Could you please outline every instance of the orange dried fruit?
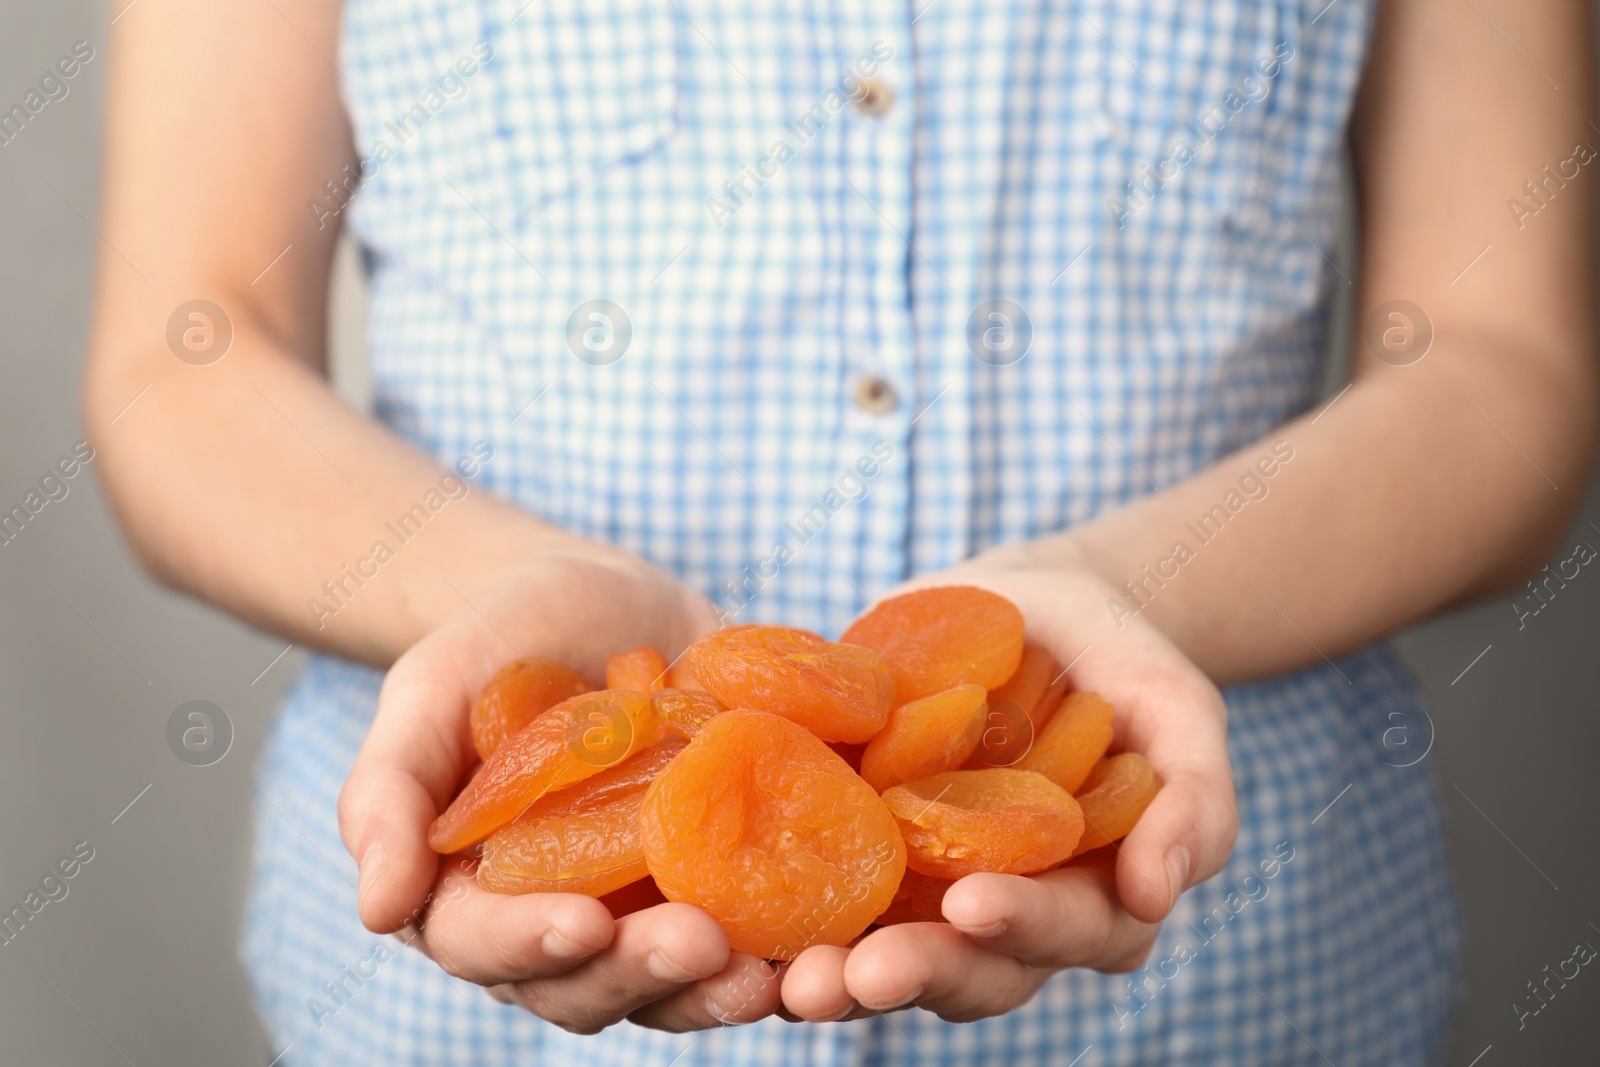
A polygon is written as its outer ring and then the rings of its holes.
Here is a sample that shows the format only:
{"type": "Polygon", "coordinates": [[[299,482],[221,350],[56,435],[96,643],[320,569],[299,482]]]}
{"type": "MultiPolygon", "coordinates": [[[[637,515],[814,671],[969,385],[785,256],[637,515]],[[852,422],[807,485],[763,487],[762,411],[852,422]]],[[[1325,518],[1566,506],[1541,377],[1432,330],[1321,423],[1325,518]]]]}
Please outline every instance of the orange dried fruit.
{"type": "Polygon", "coordinates": [[[1038,733],[1059,705],[1068,684],[1066,673],[1048,652],[1036,645],[1026,645],[1018,669],[1005,683],[989,692],[987,720],[977,749],[963,766],[968,769],[980,769],[991,766],[1012,766],[1029,750],[1038,733]]]}
{"type": "Polygon", "coordinates": [[[686,662],[685,657],[681,656],[669,667],[665,681],[667,688],[689,691],[705,691],[705,687],[694,674],[686,662]]]}
{"type": "Polygon", "coordinates": [[[1017,670],[1002,685],[991,690],[991,698],[1010,700],[1036,718],[1048,710],[1052,712],[1065,693],[1067,682],[1066,674],[1048,651],[1039,645],[1025,644],[1017,670]]]}
{"type": "Polygon", "coordinates": [[[1081,836],[1084,824],[1082,810],[1070,794],[1040,774],[1005,768],[958,770],[922,778],[887,790],[882,798],[893,814],[906,843],[908,867],[922,874],[952,880],[977,872],[1025,874],[1043,870],[1067,860],[1081,836]]]}
{"type": "Polygon", "coordinates": [[[725,710],[722,704],[709,693],[702,690],[683,690],[666,688],[652,694],[651,699],[656,713],[667,729],[686,739],[693,737],[707,720],[725,710]]]}
{"type": "Polygon", "coordinates": [[[902,705],[891,712],[884,728],[868,743],[861,759],[861,776],[879,793],[899,783],[958,768],[975,750],[984,728],[988,693],[981,685],[965,685],[902,705]]]}
{"type": "Polygon", "coordinates": [[[516,661],[501,669],[488,683],[473,702],[469,717],[474,746],[480,759],[486,760],[505,739],[515,734],[535,718],[566,699],[592,691],[594,687],[581,675],[560,663],[535,657],[527,657],[516,661]]]}
{"type": "Polygon", "coordinates": [[[1108,702],[1094,692],[1080,692],[1069,695],[1037,736],[1030,750],[1012,766],[1018,769],[1039,772],[1070,793],[1078,791],[1096,763],[1105,753],[1112,741],[1114,710],[1108,702]]]}
{"type": "Polygon", "coordinates": [[[985,721],[978,742],[969,758],[962,764],[962,769],[978,769],[1013,766],[1031,747],[1037,730],[1030,716],[1018,705],[1008,700],[991,698],[986,705],[985,721]]]}
{"type": "Polygon", "coordinates": [[[908,867],[892,902],[886,911],[875,919],[876,925],[891,925],[913,922],[943,922],[942,901],[945,893],[954,882],[949,879],[936,878],[921,874],[908,867]]]}
{"type": "Polygon", "coordinates": [[[613,654],[607,661],[605,680],[607,689],[632,689],[647,693],[652,693],[666,688],[667,661],[661,653],[649,645],[641,645],[630,651],[613,654]]]}
{"type": "Polygon", "coordinates": [[[978,684],[989,690],[1004,684],[1017,670],[1023,653],[1024,623],[1019,609],[1006,598],[974,586],[950,586],[918,590],[885,600],[862,615],[843,634],[840,641],[873,649],[884,658],[895,681],[898,702],[906,703],[966,684],[978,684]]]}
{"type": "Polygon", "coordinates": [[[825,744],[800,725],[762,711],[730,710],[710,720],[649,787],[641,816],[646,863],[666,898],[699,906],[719,921],[734,949],[770,959],[790,960],[811,944],[847,945],[890,904],[905,868],[905,846],[884,802],[825,744]]]}
{"type": "Polygon", "coordinates": [[[447,855],[479,842],[516,817],[546,794],[594,775],[661,740],[663,730],[646,695],[632,690],[603,690],[574,697],[548,710],[498,747],[475,776],[429,829],[429,846],[447,855]]]}
{"type": "Polygon", "coordinates": [[[894,682],[883,660],[868,648],[830,642],[808,631],[783,626],[747,625],[722,630],[702,638],[684,653],[693,673],[716,698],[730,708],[754,708],[780,715],[806,728],[826,742],[866,742],[883,727],[894,698],[894,682]]]}
{"type": "Polygon", "coordinates": [[[647,876],[638,817],[650,782],[686,744],[673,740],[652,747],[570,787],[545,795],[509,824],[494,832],[485,843],[477,877],[483,887],[496,893],[569,892],[599,897],[647,876]]]}
{"type": "Polygon", "coordinates": [[[1097,763],[1076,795],[1084,814],[1085,830],[1074,851],[1075,856],[1120,840],[1130,832],[1159,791],[1160,785],[1148,761],[1141,754],[1128,752],[1106,758],[1097,763]]]}

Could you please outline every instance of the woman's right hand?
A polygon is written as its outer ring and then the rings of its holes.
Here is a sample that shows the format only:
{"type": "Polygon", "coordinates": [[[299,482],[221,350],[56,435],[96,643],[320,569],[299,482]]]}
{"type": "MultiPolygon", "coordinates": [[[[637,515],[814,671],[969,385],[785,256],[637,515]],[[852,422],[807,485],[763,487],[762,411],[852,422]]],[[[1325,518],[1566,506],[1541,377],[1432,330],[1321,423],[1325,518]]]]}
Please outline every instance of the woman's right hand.
{"type": "Polygon", "coordinates": [[[344,843],[360,866],[358,906],[363,924],[377,933],[400,932],[450,974],[486,986],[499,1000],[516,1003],[566,1030],[591,1034],[622,1019],[679,1032],[759,1019],[779,1008],[778,984],[763,961],[730,950],[724,933],[710,916],[688,904],[666,903],[615,920],[600,901],[576,894],[497,895],[479,888],[467,857],[439,857],[427,846],[427,831],[477,761],[467,717],[471,699],[502,665],[522,656],[539,656],[567,664],[598,680],[609,654],[647,642],[671,657],[718,623],[711,604],[663,572],[631,556],[599,550],[578,555],[536,557],[515,569],[494,591],[419,642],[396,661],[383,683],[377,715],[340,797],[339,820],[344,843]]]}

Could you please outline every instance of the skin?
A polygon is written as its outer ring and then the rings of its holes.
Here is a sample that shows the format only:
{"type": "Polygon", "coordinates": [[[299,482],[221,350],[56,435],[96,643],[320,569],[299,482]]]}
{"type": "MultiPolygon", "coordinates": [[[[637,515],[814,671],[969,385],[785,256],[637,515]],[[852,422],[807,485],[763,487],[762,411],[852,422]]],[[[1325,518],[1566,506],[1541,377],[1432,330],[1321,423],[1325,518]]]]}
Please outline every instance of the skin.
{"type": "Polygon", "coordinates": [[[1523,7],[1483,0],[1480,14],[1441,0],[1384,5],[1352,130],[1361,200],[1361,317],[1395,296],[1425,307],[1437,333],[1428,357],[1407,368],[1380,363],[1357,339],[1350,391],[1188,480],[1064,534],[991,552],[917,584],[974,583],[1014,598],[1029,620],[1030,636],[1118,707],[1117,743],[1144,752],[1166,785],[1114,861],[1026,878],[976,874],[950,889],[943,906],[950,926],[915,924],[878,930],[848,949],[813,947],[782,972],[730,951],[716,923],[695,909],[670,903],[614,921],[599,902],[571,895],[496,897],[426,849],[425,831],[474,762],[466,715],[469,695],[515,655],[547,655],[600,678],[607,654],[647,642],[673,655],[716,622],[704,600],[641,559],[575,538],[476,491],[452,503],[337,615],[319,627],[304,603],[440,478],[441,469],[334,396],[325,380],[324,305],[336,224],[319,229],[304,202],[355,159],[337,91],[337,5],[293,0],[223,5],[167,0],[138,5],[113,26],[96,307],[85,386],[85,420],[112,503],[140,559],[159,578],[298,643],[389,667],[376,720],[340,799],[340,829],[360,868],[360,916],[376,932],[413,928],[412,943],[447,969],[568,1029],[590,1033],[623,1018],[675,1031],[770,1015],[822,1020],[917,1004],[950,1019],[974,1019],[1015,1008],[1062,966],[1125,970],[1141,962],[1178,892],[1221,869],[1237,828],[1219,685],[1319,663],[1431,613],[1512,587],[1547,557],[1579,500],[1595,435],[1590,253],[1592,165],[1518,231],[1505,200],[1588,139],[1588,7],[1572,2],[1523,7]],[[1296,450],[1270,488],[1136,615],[1116,619],[1107,606],[1280,439],[1296,450]],[[171,309],[200,295],[225,307],[236,333],[226,359],[202,369],[175,360],[163,340],[171,309]]]}

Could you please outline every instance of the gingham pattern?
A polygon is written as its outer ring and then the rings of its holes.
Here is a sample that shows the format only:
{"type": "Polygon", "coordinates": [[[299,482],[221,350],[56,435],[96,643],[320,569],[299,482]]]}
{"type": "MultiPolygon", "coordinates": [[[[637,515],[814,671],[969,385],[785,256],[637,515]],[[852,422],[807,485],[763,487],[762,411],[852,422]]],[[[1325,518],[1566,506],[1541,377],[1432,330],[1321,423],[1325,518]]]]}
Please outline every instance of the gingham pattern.
{"type": "MultiPolygon", "coordinates": [[[[397,142],[392,124],[421,104],[428,122],[371,173],[348,217],[372,266],[371,345],[378,414],[402,435],[448,463],[484,439],[496,449],[477,483],[576,532],[639,551],[721,600],[741,620],[781,620],[837,634],[864,602],[907,575],[945,566],[989,545],[1057,530],[1184,477],[1305,408],[1313,397],[1332,273],[1322,255],[1337,221],[1339,144],[1364,53],[1370,3],[1106,0],[763,6],[684,0],[349,0],[341,61],[362,153],[397,142]],[[1032,349],[1007,367],[975,360],[967,345],[968,315],[989,299],[1014,301],[1032,322],[1032,349]],[[1227,126],[1120,228],[1107,207],[1215,106],[1227,126]],[[566,341],[569,314],[595,298],[624,308],[634,335],[623,358],[604,367],[575,358],[566,341]],[[833,105],[828,89],[876,46],[896,101],[882,118],[833,105]],[[740,204],[723,189],[782,138],[795,153],[740,204]],[[1262,99],[1230,98],[1263,57],[1288,57],[1262,99]],[[887,380],[900,403],[876,414],[853,401],[863,376],[887,380]],[[804,145],[787,125],[816,105],[827,120],[804,145]],[[440,81],[478,44],[494,57],[474,73],[440,81]],[[803,545],[792,530],[808,513],[828,521],[803,545]],[[863,456],[879,460],[869,480],[840,482],[863,456]],[[795,554],[773,577],[769,559],[780,540],[795,554]],[[738,207],[718,228],[707,198],[738,207]],[[724,582],[761,586],[747,605],[724,582]]],[[[1456,919],[1427,764],[1399,770],[1380,742],[1395,712],[1416,721],[1415,687],[1380,650],[1229,694],[1243,828],[1231,868],[1184,898],[1152,961],[1195,950],[1136,1015],[1126,978],[1062,973],[1027,1006],[1001,1019],[954,1027],[917,1012],[841,1026],[765,1023],[686,1039],[623,1027],[579,1040],[497,1004],[406,950],[358,986],[340,970],[369,957],[375,940],[354,919],[351,863],[337,839],[334,800],[377,700],[376,674],[317,659],[290,695],[264,757],[246,956],[264,1015],[288,1064],[701,1063],[934,1064],[1235,1064],[1426,1064],[1441,1055],[1454,980],[1456,919]],[[1286,840],[1295,857],[1203,948],[1186,924],[1219,906],[1286,840]]]]}

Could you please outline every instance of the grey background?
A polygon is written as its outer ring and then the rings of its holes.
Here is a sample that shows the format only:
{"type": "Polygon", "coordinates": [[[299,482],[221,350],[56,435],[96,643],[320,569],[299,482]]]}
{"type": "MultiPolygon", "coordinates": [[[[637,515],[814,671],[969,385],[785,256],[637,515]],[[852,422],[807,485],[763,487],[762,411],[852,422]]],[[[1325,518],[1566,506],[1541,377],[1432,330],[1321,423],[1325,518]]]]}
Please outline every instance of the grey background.
{"type": "MultiPolygon", "coordinates": [[[[116,532],[91,472],[0,552],[0,901],[8,911],[80,840],[93,845],[95,857],[0,955],[0,1062],[33,1064],[264,1064],[273,1056],[253,1014],[235,948],[247,875],[251,767],[265,725],[301,654],[296,649],[269,668],[285,644],[157,587],[138,570],[116,532]],[[197,697],[218,703],[235,725],[232,751],[211,768],[187,767],[167,750],[164,727],[174,708],[197,697]]],[[[1469,1001],[1458,1028],[1452,1064],[1594,1062],[1600,980],[1586,971],[1519,1033],[1511,1004],[1543,967],[1566,958],[1580,939],[1600,947],[1600,863],[1592,821],[1600,808],[1595,690],[1600,686],[1600,578],[1588,569],[1520,633],[1508,602],[1495,602],[1418,627],[1399,644],[1431,695],[1438,742],[1428,757],[1443,791],[1469,928],[1469,1001]]],[[[0,4],[0,99],[9,107],[76,39],[88,39],[98,53],[62,101],[49,104],[16,142],[0,148],[0,501],[8,509],[80,438],[78,396],[89,296],[107,13],[81,0],[0,4]]],[[[335,323],[341,353],[359,355],[359,294],[350,294],[347,268],[335,323]]],[[[1593,491],[1576,531],[1600,547],[1600,504],[1593,491]]],[[[344,361],[346,390],[361,394],[360,367],[344,361]]]]}

